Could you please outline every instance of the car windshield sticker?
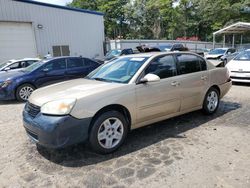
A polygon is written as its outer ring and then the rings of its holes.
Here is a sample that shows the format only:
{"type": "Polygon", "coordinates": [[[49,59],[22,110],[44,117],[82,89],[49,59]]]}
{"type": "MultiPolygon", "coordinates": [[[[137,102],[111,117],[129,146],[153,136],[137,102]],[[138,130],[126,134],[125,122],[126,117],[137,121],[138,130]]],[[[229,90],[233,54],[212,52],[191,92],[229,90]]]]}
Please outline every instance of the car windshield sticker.
{"type": "Polygon", "coordinates": [[[132,58],[129,60],[134,61],[142,61],[146,58],[132,58]]]}

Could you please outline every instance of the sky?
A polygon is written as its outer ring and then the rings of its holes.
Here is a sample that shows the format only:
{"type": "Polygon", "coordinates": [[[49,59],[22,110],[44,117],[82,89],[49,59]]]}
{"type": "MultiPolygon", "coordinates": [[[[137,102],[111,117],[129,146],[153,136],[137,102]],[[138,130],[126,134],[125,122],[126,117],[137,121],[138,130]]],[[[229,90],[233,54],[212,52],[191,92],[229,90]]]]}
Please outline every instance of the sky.
{"type": "Polygon", "coordinates": [[[33,0],[36,1],[46,3],[60,5],[65,5],[73,0],[33,0]]]}

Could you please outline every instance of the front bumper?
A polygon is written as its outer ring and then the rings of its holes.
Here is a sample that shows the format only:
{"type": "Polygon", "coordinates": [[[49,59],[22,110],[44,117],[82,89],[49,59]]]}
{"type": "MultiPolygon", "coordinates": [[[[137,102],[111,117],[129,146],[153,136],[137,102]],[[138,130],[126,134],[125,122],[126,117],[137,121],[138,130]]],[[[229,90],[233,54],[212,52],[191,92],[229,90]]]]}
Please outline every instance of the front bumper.
{"type": "Polygon", "coordinates": [[[45,147],[50,148],[60,148],[86,141],[88,138],[88,132],[90,124],[92,118],[77,119],[69,115],[63,116],[52,116],[44,115],[40,113],[34,118],[28,114],[24,109],[23,116],[23,124],[26,131],[29,137],[36,143],[45,147]]]}
{"type": "Polygon", "coordinates": [[[0,100],[11,100],[15,99],[15,94],[14,89],[10,88],[6,87],[8,88],[1,88],[0,86],[0,100]]]}
{"type": "Polygon", "coordinates": [[[230,72],[230,78],[231,78],[233,82],[239,82],[250,83],[250,72],[230,72]]]}

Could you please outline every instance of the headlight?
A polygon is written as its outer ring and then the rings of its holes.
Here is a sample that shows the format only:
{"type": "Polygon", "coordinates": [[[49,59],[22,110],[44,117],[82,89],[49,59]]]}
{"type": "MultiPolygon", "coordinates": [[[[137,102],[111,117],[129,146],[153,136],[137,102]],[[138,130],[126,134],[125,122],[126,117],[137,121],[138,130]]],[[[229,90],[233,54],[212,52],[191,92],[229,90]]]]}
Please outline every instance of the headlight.
{"type": "Polygon", "coordinates": [[[62,100],[57,100],[49,102],[45,104],[41,107],[41,111],[43,114],[56,115],[66,115],[70,113],[76,102],[76,99],[60,99],[62,100]]]}
{"type": "Polygon", "coordinates": [[[3,88],[5,88],[9,86],[12,82],[11,80],[7,80],[5,81],[1,83],[0,82],[0,87],[3,88]]]}

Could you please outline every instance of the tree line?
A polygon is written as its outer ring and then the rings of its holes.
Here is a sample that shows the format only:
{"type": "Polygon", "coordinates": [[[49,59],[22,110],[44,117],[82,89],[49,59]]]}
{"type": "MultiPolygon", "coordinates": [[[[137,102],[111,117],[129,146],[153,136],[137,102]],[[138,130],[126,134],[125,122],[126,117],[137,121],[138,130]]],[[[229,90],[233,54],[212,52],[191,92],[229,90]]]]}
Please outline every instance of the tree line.
{"type": "Polygon", "coordinates": [[[250,22],[250,13],[244,10],[250,7],[250,0],[74,0],[67,6],[103,12],[105,21],[105,35],[110,39],[122,38],[127,39],[170,39],[174,40],[179,37],[196,37],[200,40],[205,41],[211,41],[213,32],[238,21],[250,22]]]}

